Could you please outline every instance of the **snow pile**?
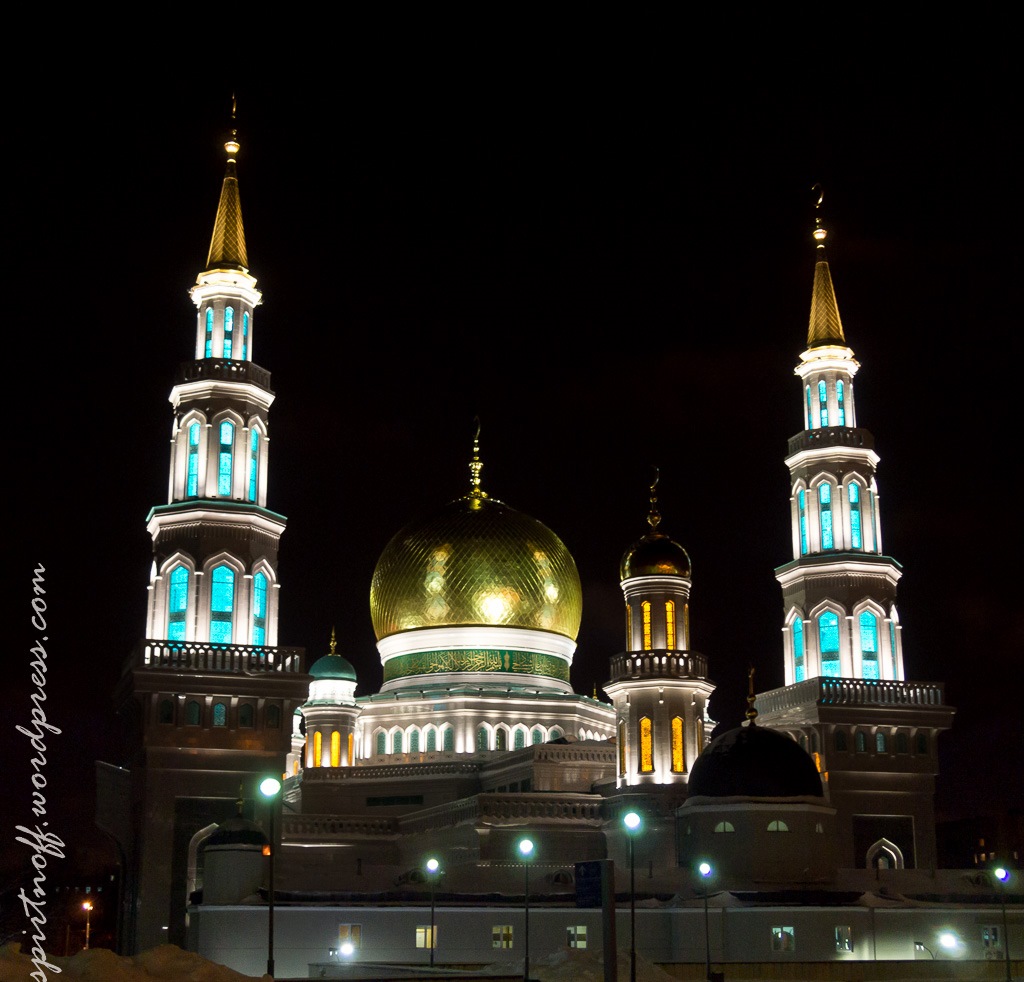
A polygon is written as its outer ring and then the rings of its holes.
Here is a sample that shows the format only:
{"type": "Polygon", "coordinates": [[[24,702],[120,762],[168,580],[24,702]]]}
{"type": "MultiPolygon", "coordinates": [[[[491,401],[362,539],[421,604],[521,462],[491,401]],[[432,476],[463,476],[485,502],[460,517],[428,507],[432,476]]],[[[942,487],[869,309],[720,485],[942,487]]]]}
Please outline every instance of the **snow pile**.
{"type": "Polygon", "coordinates": [[[0,982],[35,982],[44,978],[49,982],[191,982],[272,982],[270,975],[258,977],[244,975],[221,965],[212,963],[197,954],[185,951],[173,945],[163,945],[133,957],[122,957],[107,949],[97,948],[82,951],[70,957],[47,956],[46,962],[61,969],[59,973],[41,964],[37,967],[28,953],[22,953],[20,942],[12,942],[0,949],[0,982]]]}

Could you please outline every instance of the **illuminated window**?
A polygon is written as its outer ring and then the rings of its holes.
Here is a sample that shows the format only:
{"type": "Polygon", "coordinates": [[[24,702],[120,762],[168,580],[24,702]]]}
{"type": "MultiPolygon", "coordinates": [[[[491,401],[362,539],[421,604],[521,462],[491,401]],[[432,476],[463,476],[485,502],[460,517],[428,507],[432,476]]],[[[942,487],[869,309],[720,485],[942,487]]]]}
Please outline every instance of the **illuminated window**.
{"type": "Polygon", "coordinates": [[[392,736],[392,754],[403,754],[403,733],[400,731],[396,731],[392,736]]]}
{"type": "Polygon", "coordinates": [[[819,510],[819,517],[822,549],[830,549],[834,548],[833,525],[833,520],[831,504],[831,485],[827,481],[818,486],[819,510]]]}
{"type": "Polygon", "coordinates": [[[675,610],[675,605],[673,601],[666,601],[665,606],[666,632],[666,648],[671,649],[676,649],[676,633],[675,610]]]}
{"type": "Polygon", "coordinates": [[[644,601],[641,605],[643,622],[643,650],[648,651],[652,649],[651,628],[651,607],[650,602],[644,601]]]}
{"type": "Polygon", "coordinates": [[[361,925],[357,924],[343,924],[339,926],[339,948],[345,950],[358,951],[361,947],[361,925]]]}
{"type": "Polygon", "coordinates": [[[894,679],[899,678],[897,653],[896,626],[894,618],[890,618],[889,622],[889,643],[892,668],[892,676],[894,679]]]}
{"type": "Polygon", "coordinates": [[[495,749],[501,751],[507,750],[507,732],[502,728],[498,728],[495,734],[495,749]]]}
{"type": "Polygon", "coordinates": [[[454,729],[451,727],[446,727],[443,732],[443,747],[444,751],[451,752],[454,750],[454,729]]]}
{"type": "Polygon", "coordinates": [[[253,643],[257,645],[265,645],[266,635],[267,587],[267,577],[262,573],[257,573],[253,578],[253,643]]]}
{"type": "Polygon", "coordinates": [[[437,926],[428,926],[416,926],[416,947],[420,949],[427,949],[436,948],[437,932],[437,926]]]}
{"type": "Polygon", "coordinates": [[[774,952],[790,952],[795,950],[795,941],[794,928],[791,926],[773,926],[771,929],[771,950],[774,952]]]}
{"type": "Polygon", "coordinates": [[[418,753],[420,749],[420,731],[415,729],[409,733],[409,753],[418,753]]]}
{"type": "Polygon", "coordinates": [[[386,753],[386,734],[382,731],[377,733],[376,738],[376,754],[383,755],[386,753]]]}
{"type": "Polygon", "coordinates": [[[827,390],[825,381],[819,381],[818,386],[819,419],[821,427],[828,427],[829,423],[827,403],[827,390]]]}
{"type": "Polygon", "coordinates": [[[252,728],[254,725],[254,707],[250,704],[243,704],[239,706],[238,717],[238,724],[240,728],[252,728]]]}
{"type": "Polygon", "coordinates": [[[841,426],[845,426],[844,384],[841,379],[836,382],[837,410],[837,425],[841,426]]]}
{"type": "Polygon", "coordinates": [[[632,650],[633,646],[632,635],[632,609],[627,603],[626,608],[626,651],[632,650]]]}
{"type": "Polygon", "coordinates": [[[352,767],[354,759],[354,734],[350,732],[347,737],[347,765],[352,767]]]}
{"type": "Polygon", "coordinates": [[[877,622],[876,616],[868,611],[863,611],[859,617],[859,625],[862,662],[862,678],[875,680],[879,679],[878,641],[877,622]]]}
{"type": "Polygon", "coordinates": [[[805,390],[806,396],[807,428],[809,429],[813,428],[813,420],[812,403],[810,387],[806,385],[805,390]]]}
{"type": "Polygon", "coordinates": [[[223,358],[228,359],[232,359],[233,329],[233,325],[234,311],[232,306],[226,306],[224,313],[224,330],[223,353],[223,358]]]}
{"type": "Polygon", "coordinates": [[[846,752],[847,748],[847,739],[846,732],[842,730],[837,730],[834,734],[834,747],[836,751],[846,752]]]}
{"type": "Polygon", "coordinates": [[[788,832],[789,830],[787,823],[781,820],[771,820],[767,826],[767,831],[772,832],[788,832]]]}
{"type": "Polygon", "coordinates": [[[792,634],[794,658],[794,681],[798,682],[804,680],[805,676],[805,662],[803,628],[803,620],[798,616],[792,623],[792,634]]]}
{"type": "Polygon", "coordinates": [[[159,709],[159,722],[162,724],[169,724],[173,722],[173,703],[170,699],[165,699],[160,702],[159,709]]]}
{"type": "Polygon", "coordinates": [[[843,952],[852,952],[854,949],[852,932],[852,928],[848,926],[837,926],[835,929],[835,943],[836,951],[843,952]]]}
{"type": "Polygon", "coordinates": [[[201,717],[201,708],[199,702],[192,700],[187,703],[186,710],[186,725],[199,725],[201,717]]]}
{"type": "Polygon", "coordinates": [[[212,643],[230,643],[232,639],[232,620],[234,593],[234,572],[229,566],[221,565],[214,569],[211,577],[210,624],[210,639],[212,643]]]}
{"type": "Polygon", "coordinates": [[[866,734],[862,731],[858,730],[855,734],[855,751],[859,753],[866,752],[866,734]]]}
{"type": "Polygon", "coordinates": [[[478,728],[476,736],[476,747],[477,751],[485,751],[489,749],[489,742],[488,733],[486,727],[482,726],[478,728]]]}
{"type": "Polygon", "coordinates": [[[652,723],[649,717],[642,717],[639,721],[640,773],[648,773],[653,771],[653,750],[652,723]]]}
{"type": "Polygon", "coordinates": [[[170,578],[169,605],[167,636],[170,640],[185,640],[188,599],[189,572],[186,567],[179,565],[172,572],[170,578]]]}
{"type": "Polygon", "coordinates": [[[233,455],[234,427],[231,422],[225,421],[220,424],[219,431],[218,480],[218,496],[230,496],[232,489],[232,467],[233,455]]]}
{"type": "Polygon", "coordinates": [[[800,538],[800,554],[805,556],[808,552],[808,532],[806,502],[806,493],[802,488],[798,493],[799,524],[800,538]]]}
{"type": "Polygon", "coordinates": [[[887,752],[887,738],[885,733],[881,731],[877,731],[875,735],[876,752],[881,753],[887,752]]]}
{"type": "Polygon", "coordinates": [[[684,722],[681,717],[676,716],[672,719],[671,728],[672,739],[671,754],[673,772],[680,773],[684,772],[686,768],[684,741],[684,722]]]}
{"type": "Polygon", "coordinates": [[[251,503],[256,501],[257,492],[259,461],[259,432],[252,428],[250,438],[250,447],[248,481],[248,499],[251,503]]]}
{"type": "Polygon", "coordinates": [[[735,832],[735,827],[731,822],[725,821],[719,821],[714,827],[714,833],[731,833],[735,832]]]}
{"type": "Polygon", "coordinates": [[[272,705],[267,708],[266,715],[266,724],[268,728],[280,728],[281,711],[279,706],[275,705],[272,705]]]}
{"type": "Polygon", "coordinates": [[[567,947],[572,948],[583,949],[587,948],[587,927],[583,925],[577,926],[567,926],[567,947]]]}
{"type": "Polygon", "coordinates": [[[313,736],[313,759],[312,763],[313,767],[320,767],[322,762],[322,734],[318,729],[313,736]]]}
{"type": "Polygon", "coordinates": [[[194,422],[189,426],[188,437],[187,477],[186,492],[188,496],[193,497],[198,494],[198,471],[199,459],[198,455],[200,436],[200,423],[194,422]]]}
{"type": "Polygon", "coordinates": [[[531,740],[533,745],[543,744],[545,741],[545,734],[543,729],[538,727],[532,731],[531,740]]]}
{"type": "Polygon", "coordinates": [[[433,752],[437,750],[436,743],[436,730],[432,727],[426,731],[426,752],[433,752]]]}
{"type": "Polygon", "coordinates": [[[514,748],[518,750],[524,748],[526,744],[526,731],[520,728],[517,728],[514,734],[514,748]]]}
{"type": "Polygon", "coordinates": [[[330,743],[330,766],[335,768],[341,766],[341,735],[339,731],[335,730],[331,732],[330,743]]]}
{"type": "Polygon", "coordinates": [[[492,926],[492,948],[509,949],[513,948],[513,928],[509,925],[492,926]]]}
{"type": "Polygon", "coordinates": [[[997,925],[987,925],[982,927],[981,932],[982,944],[983,948],[986,952],[986,957],[989,957],[989,952],[1002,951],[1002,945],[1000,929],[997,925]]]}
{"type": "Polygon", "coordinates": [[[226,705],[222,702],[215,702],[213,706],[212,718],[214,727],[225,727],[227,720],[227,710],[226,705]]]}
{"type": "Polygon", "coordinates": [[[851,548],[858,550],[862,548],[861,515],[860,508],[860,485],[856,482],[851,482],[848,487],[848,495],[850,522],[851,548]]]}
{"type": "Polygon", "coordinates": [[[249,322],[249,313],[244,311],[243,316],[242,347],[241,354],[241,359],[245,360],[247,356],[248,344],[249,322]]]}
{"type": "Polygon", "coordinates": [[[620,776],[625,776],[627,769],[626,738],[626,726],[624,722],[620,721],[618,725],[618,744],[619,772],[620,776]]]}
{"type": "Polygon", "coordinates": [[[821,672],[823,676],[839,677],[840,673],[838,616],[835,612],[827,611],[820,615],[818,619],[819,637],[819,645],[821,656],[821,672]]]}
{"type": "Polygon", "coordinates": [[[204,358],[212,358],[212,339],[214,312],[212,307],[206,307],[205,341],[204,358]]]}

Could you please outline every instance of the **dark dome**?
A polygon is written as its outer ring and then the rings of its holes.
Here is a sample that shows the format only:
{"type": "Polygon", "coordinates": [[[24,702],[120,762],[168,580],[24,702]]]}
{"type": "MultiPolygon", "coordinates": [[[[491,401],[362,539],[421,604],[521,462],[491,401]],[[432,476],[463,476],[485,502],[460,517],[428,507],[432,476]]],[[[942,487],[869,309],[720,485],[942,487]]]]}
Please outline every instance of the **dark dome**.
{"type": "Polygon", "coordinates": [[[268,844],[268,839],[258,824],[237,816],[222,823],[207,839],[204,844],[204,848],[230,846],[234,845],[257,846],[261,847],[268,844]]]}
{"type": "Polygon", "coordinates": [[[652,531],[640,539],[627,549],[622,558],[620,565],[620,578],[624,580],[632,577],[662,575],[672,575],[686,577],[691,575],[690,559],[684,548],[662,533],[652,531]]]}
{"type": "Polygon", "coordinates": [[[736,727],[712,740],[693,764],[688,783],[688,796],[767,798],[808,796],[823,797],[821,780],[813,759],[793,739],[776,731],[755,725],[736,727]]]}

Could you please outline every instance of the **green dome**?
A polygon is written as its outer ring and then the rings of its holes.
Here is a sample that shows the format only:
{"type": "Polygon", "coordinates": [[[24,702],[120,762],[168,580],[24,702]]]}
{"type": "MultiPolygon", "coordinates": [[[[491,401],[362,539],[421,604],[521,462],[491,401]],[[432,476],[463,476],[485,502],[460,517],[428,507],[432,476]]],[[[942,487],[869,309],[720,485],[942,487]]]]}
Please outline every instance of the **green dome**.
{"type": "Polygon", "coordinates": [[[350,681],[357,681],[355,670],[348,660],[338,654],[327,654],[318,659],[309,670],[309,675],[316,679],[340,679],[350,681]]]}

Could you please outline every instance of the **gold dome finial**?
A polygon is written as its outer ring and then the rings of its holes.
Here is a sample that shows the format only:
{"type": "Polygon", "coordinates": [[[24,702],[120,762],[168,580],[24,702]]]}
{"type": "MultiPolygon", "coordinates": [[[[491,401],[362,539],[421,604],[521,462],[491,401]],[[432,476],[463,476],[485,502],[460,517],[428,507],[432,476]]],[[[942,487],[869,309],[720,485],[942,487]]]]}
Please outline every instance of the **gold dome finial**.
{"type": "Polygon", "coordinates": [[[237,128],[235,128],[235,124],[237,113],[237,102],[234,92],[232,96],[231,118],[232,124],[231,135],[228,141],[223,145],[228,157],[229,162],[233,162],[240,148],[240,145],[237,140],[237,128]]]}
{"type": "Polygon", "coordinates": [[[480,475],[482,470],[483,464],[479,456],[479,442],[481,427],[480,418],[475,416],[474,421],[476,425],[476,429],[473,440],[473,455],[469,466],[471,474],[471,487],[470,496],[476,498],[488,498],[487,494],[480,488],[481,480],[480,475]]]}
{"type": "Polygon", "coordinates": [[[654,532],[662,519],[656,505],[657,499],[655,492],[660,478],[660,469],[655,465],[653,482],[649,485],[650,491],[650,507],[647,519],[648,523],[654,532]]]}
{"type": "Polygon", "coordinates": [[[812,234],[817,244],[818,249],[824,250],[824,244],[827,237],[827,231],[822,224],[821,208],[824,194],[820,184],[815,184],[812,189],[818,194],[815,206],[815,228],[812,234]]]}
{"type": "Polygon", "coordinates": [[[335,627],[332,626],[331,636],[330,641],[330,646],[329,655],[337,655],[336,648],[336,638],[335,627]]]}
{"type": "Polygon", "coordinates": [[[755,669],[751,664],[748,670],[748,694],[746,699],[748,706],[745,715],[750,724],[753,725],[758,713],[754,705],[756,698],[754,690],[754,679],[755,669]]]}

